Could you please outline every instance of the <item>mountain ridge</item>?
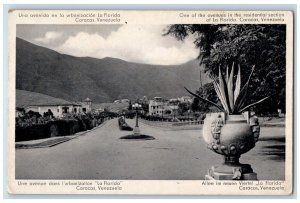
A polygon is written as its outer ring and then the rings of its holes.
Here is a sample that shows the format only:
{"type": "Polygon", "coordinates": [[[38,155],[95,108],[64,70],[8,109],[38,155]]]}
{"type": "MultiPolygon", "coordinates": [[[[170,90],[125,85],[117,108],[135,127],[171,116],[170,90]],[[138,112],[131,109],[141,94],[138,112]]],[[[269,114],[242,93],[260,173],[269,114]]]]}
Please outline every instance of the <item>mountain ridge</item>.
{"type": "MultiPolygon", "coordinates": [[[[178,65],[163,65],[143,64],[132,62],[110,57],[99,59],[91,57],[77,57],[59,53],[50,49],[30,43],[20,38],[16,38],[16,88],[22,90],[41,93],[46,95],[71,101],[81,101],[88,97],[97,103],[106,102],[111,102],[117,99],[126,98],[133,100],[145,95],[149,98],[156,96],[161,96],[165,98],[170,98],[187,95],[183,87],[185,86],[193,90],[198,89],[200,85],[199,78],[199,68],[198,61],[194,60],[178,65]]],[[[202,66],[202,79],[203,85],[211,80],[205,75],[202,66]]]]}

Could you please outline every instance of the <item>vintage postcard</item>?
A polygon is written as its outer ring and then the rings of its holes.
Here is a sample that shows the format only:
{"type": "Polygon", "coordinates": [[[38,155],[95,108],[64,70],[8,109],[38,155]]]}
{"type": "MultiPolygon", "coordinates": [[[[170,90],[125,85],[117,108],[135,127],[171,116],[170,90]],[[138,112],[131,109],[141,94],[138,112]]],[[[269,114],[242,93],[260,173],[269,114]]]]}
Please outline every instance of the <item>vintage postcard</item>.
{"type": "Polygon", "coordinates": [[[96,10],[10,10],[9,15],[9,135],[8,192],[12,194],[96,194],[181,195],[292,195],[293,189],[293,13],[289,11],[210,11],[192,10],[188,11],[96,10]]]}

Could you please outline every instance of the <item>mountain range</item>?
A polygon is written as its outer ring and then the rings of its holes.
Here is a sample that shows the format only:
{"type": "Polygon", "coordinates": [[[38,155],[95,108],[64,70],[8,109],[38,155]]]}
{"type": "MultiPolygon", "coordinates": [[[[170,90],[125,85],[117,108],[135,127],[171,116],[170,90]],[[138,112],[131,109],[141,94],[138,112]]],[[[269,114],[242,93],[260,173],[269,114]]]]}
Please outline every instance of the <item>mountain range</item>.
{"type": "Polygon", "coordinates": [[[70,101],[81,101],[88,97],[95,103],[111,102],[117,99],[128,98],[126,99],[134,100],[146,95],[149,99],[158,96],[169,98],[178,97],[189,94],[185,91],[184,86],[192,90],[196,90],[200,87],[199,72],[201,68],[203,85],[211,80],[204,74],[203,68],[199,66],[199,62],[196,59],[180,65],[153,65],[128,62],[120,59],[112,58],[106,58],[100,59],[88,57],[77,57],[59,53],[53,50],[30,43],[20,38],[16,38],[16,88],[20,90],[24,90],[43,94],[70,101]]]}

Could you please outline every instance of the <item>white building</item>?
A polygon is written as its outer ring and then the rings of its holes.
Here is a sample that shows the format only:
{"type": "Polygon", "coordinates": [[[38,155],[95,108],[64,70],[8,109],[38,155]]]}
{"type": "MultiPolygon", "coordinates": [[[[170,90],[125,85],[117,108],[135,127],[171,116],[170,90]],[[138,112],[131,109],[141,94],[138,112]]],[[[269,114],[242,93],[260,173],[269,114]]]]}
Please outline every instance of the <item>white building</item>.
{"type": "Polygon", "coordinates": [[[81,113],[82,111],[81,105],[80,104],[72,103],[66,103],[62,104],[55,104],[49,105],[51,104],[39,105],[34,105],[26,107],[25,110],[27,112],[32,111],[37,112],[41,115],[42,115],[50,110],[53,114],[54,117],[61,117],[63,114],[68,113],[81,113]]]}
{"type": "Polygon", "coordinates": [[[164,115],[166,111],[170,111],[174,114],[178,111],[180,102],[181,103],[191,103],[192,101],[191,97],[187,96],[183,96],[178,98],[173,98],[168,101],[164,101],[161,97],[154,97],[154,99],[149,101],[149,115],[158,116],[162,116],[164,115]]]}
{"type": "Polygon", "coordinates": [[[180,103],[178,103],[168,102],[166,105],[172,112],[177,111],[179,108],[178,104],[180,103]]]}
{"type": "Polygon", "coordinates": [[[145,104],[143,105],[149,104],[149,100],[148,100],[147,96],[143,96],[142,98],[138,99],[138,103],[145,104]]]}
{"type": "Polygon", "coordinates": [[[192,103],[192,98],[189,96],[183,96],[177,99],[182,103],[192,103]]]}
{"type": "Polygon", "coordinates": [[[157,116],[161,116],[163,115],[164,107],[164,102],[162,98],[160,97],[154,97],[154,99],[149,101],[149,115],[157,116]]]}
{"type": "Polygon", "coordinates": [[[90,113],[92,110],[92,102],[90,98],[86,98],[83,102],[79,102],[79,103],[81,106],[82,112],[86,113],[90,113]]]}
{"type": "Polygon", "coordinates": [[[114,103],[128,103],[131,101],[128,99],[118,99],[120,100],[115,100],[114,103]]]}
{"type": "Polygon", "coordinates": [[[70,102],[65,100],[59,99],[53,100],[43,104],[33,104],[24,108],[26,113],[30,111],[38,112],[41,116],[42,115],[50,110],[53,114],[54,117],[60,117],[64,114],[69,113],[88,113],[92,111],[91,107],[92,101],[88,98],[81,102],[70,102]]]}

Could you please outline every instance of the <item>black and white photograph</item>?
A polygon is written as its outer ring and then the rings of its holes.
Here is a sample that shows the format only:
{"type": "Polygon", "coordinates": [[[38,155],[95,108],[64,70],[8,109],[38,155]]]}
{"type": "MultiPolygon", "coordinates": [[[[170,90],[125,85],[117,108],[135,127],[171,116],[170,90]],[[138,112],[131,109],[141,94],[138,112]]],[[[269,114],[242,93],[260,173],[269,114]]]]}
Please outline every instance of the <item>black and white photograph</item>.
{"type": "MultiPolygon", "coordinates": [[[[287,155],[287,135],[291,141],[291,135],[286,134],[287,108],[291,108],[293,102],[287,100],[287,83],[294,83],[287,75],[287,43],[287,23],[232,23],[228,22],[219,24],[197,23],[185,23],[137,24],[128,22],[118,24],[54,24],[16,24],[15,49],[15,87],[14,148],[15,180],[61,180],[63,184],[69,180],[104,180],[107,187],[112,186],[117,187],[119,183],[114,180],[199,181],[230,181],[229,184],[244,181],[274,181],[278,187],[286,181],[287,159],[291,162],[291,155],[287,155]]],[[[238,190],[261,190],[256,183],[238,190]]],[[[109,17],[118,17],[116,13],[109,17]]]]}

